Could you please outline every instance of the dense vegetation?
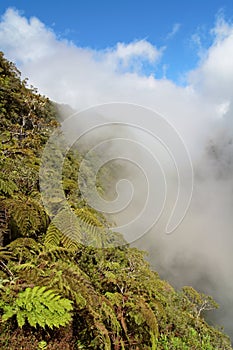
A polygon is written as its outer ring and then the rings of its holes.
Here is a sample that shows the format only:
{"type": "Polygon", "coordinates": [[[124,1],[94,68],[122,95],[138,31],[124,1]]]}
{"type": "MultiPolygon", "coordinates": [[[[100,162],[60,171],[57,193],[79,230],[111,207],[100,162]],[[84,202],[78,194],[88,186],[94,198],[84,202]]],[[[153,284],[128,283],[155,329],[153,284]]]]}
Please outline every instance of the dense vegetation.
{"type": "MultiPolygon", "coordinates": [[[[200,349],[205,350],[232,349],[228,337],[205,322],[204,315],[206,311],[218,307],[212,298],[199,293],[191,287],[184,287],[181,292],[176,291],[165,281],[161,280],[156,272],[152,271],[144,258],[144,253],[128,246],[120,235],[114,236],[109,233],[106,219],[89,207],[81,198],[76,179],[81,156],[74,150],[68,153],[64,166],[63,186],[68,201],[73,211],[80,220],[80,226],[76,227],[66,221],[63,233],[56,228],[56,220],[63,220],[63,209],[51,220],[42,205],[39,188],[39,176],[40,158],[45,144],[54,128],[59,125],[56,119],[56,109],[48,99],[38,94],[35,89],[27,87],[27,82],[20,79],[20,74],[13,64],[7,61],[1,52],[0,59],[0,164],[1,168],[0,181],[0,295],[0,348],[16,350],[51,349],[57,350],[62,349],[139,349],[200,349]],[[94,248],[96,239],[101,240],[107,248],[103,249],[94,248]],[[123,242],[118,248],[114,248],[114,239],[123,242]]],[[[52,207],[57,204],[53,197],[52,207]]]]}

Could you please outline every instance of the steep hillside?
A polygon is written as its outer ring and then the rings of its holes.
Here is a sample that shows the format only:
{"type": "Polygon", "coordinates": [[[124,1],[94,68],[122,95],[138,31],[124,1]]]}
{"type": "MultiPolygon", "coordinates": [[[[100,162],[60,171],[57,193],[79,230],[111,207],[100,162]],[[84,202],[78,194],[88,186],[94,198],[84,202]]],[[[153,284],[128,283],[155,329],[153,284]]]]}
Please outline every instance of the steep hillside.
{"type": "MultiPolygon", "coordinates": [[[[0,288],[0,348],[14,350],[55,349],[100,349],[108,350],[127,349],[131,350],[150,349],[198,349],[203,350],[232,349],[228,337],[218,330],[207,324],[204,317],[206,311],[218,307],[212,298],[199,293],[191,287],[184,287],[182,292],[178,292],[168,283],[160,279],[157,273],[151,270],[149,265],[144,258],[144,253],[128,246],[120,235],[115,236],[109,233],[107,221],[103,216],[89,207],[81,197],[76,179],[81,157],[76,149],[67,154],[63,169],[63,187],[72,211],[79,219],[79,226],[64,220],[64,210],[60,211],[51,221],[42,204],[39,188],[39,176],[40,160],[43,148],[51,133],[58,124],[56,120],[56,109],[48,99],[38,94],[35,89],[27,87],[27,81],[20,81],[20,74],[13,64],[8,62],[1,52],[0,57],[0,164],[1,168],[0,181],[0,288]],[[56,226],[56,219],[63,222],[64,230],[59,231],[56,226]],[[104,245],[106,249],[96,249],[96,240],[104,245]],[[114,248],[114,239],[122,243],[118,248],[114,248]]],[[[48,176],[56,176],[56,170],[48,176]]],[[[52,207],[58,205],[53,199],[52,207]]]]}

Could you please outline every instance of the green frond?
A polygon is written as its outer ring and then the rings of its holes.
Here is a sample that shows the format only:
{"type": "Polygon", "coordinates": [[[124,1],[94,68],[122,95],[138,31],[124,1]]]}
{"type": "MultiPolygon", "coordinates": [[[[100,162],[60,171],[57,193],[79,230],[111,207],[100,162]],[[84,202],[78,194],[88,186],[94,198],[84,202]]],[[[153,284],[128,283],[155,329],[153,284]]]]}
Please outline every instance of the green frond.
{"type": "Polygon", "coordinates": [[[75,210],[75,214],[76,214],[83,232],[82,237],[82,241],[84,245],[90,246],[98,248],[108,247],[111,245],[109,232],[105,225],[104,224],[97,215],[97,212],[90,208],[86,207],[83,208],[75,210]]]}
{"type": "Polygon", "coordinates": [[[2,321],[6,321],[15,315],[17,320],[18,325],[22,328],[25,324],[27,320],[30,326],[35,327],[38,325],[44,329],[46,325],[50,328],[64,326],[70,322],[72,318],[72,314],[71,313],[73,309],[72,303],[69,299],[64,298],[50,290],[45,287],[36,286],[33,288],[28,288],[24,291],[19,293],[17,297],[12,304],[7,304],[3,306],[3,310],[2,321]]]}
{"type": "Polygon", "coordinates": [[[96,216],[96,215],[86,208],[76,209],[73,213],[70,209],[68,210],[63,210],[57,214],[57,215],[50,224],[47,230],[45,238],[45,245],[62,245],[69,249],[77,249],[81,244],[90,245],[96,247],[102,247],[107,240],[107,235],[106,230],[104,226],[100,220],[96,216]]]}
{"type": "Polygon", "coordinates": [[[101,310],[100,310],[103,315],[103,318],[108,326],[116,335],[116,336],[120,336],[119,335],[121,328],[120,322],[119,322],[113,306],[109,301],[106,300],[102,302],[101,306],[101,310]]]}
{"type": "MultiPolygon", "coordinates": [[[[69,262],[61,262],[60,260],[53,264],[53,268],[47,270],[45,274],[41,280],[41,283],[46,283],[49,287],[57,292],[59,291],[63,295],[73,301],[78,309],[83,309],[87,304],[91,304],[93,302],[91,301],[93,294],[96,299],[96,293],[95,293],[87,275],[76,265],[69,262]]],[[[40,283],[40,281],[37,282],[40,283]]]]}
{"type": "Polygon", "coordinates": [[[140,298],[139,301],[138,306],[139,310],[150,330],[151,330],[157,337],[159,333],[158,328],[158,322],[156,317],[149,304],[142,298],[140,298]]]}
{"type": "Polygon", "coordinates": [[[35,265],[35,264],[28,262],[29,263],[25,263],[18,265],[14,265],[14,271],[17,271],[19,273],[21,271],[29,271],[27,270],[31,271],[31,270],[36,268],[35,265]]]}
{"type": "Polygon", "coordinates": [[[15,248],[16,250],[23,247],[29,250],[34,250],[38,252],[39,252],[40,248],[40,246],[38,242],[34,239],[33,238],[21,237],[23,238],[18,238],[11,242],[7,247],[9,247],[11,251],[15,254],[16,253],[15,248]]]}
{"type": "Polygon", "coordinates": [[[25,263],[30,262],[37,257],[41,250],[42,249],[39,243],[37,243],[34,239],[25,237],[23,237],[15,240],[10,243],[7,247],[12,254],[16,260],[20,261],[21,264],[25,263]]]}
{"type": "Polygon", "coordinates": [[[94,211],[90,209],[86,207],[86,208],[77,209],[76,208],[75,213],[79,219],[81,219],[86,225],[90,227],[90,230],[93,230],[98,227],[99,228],[104,228],[104,226],[102,222],[97,218],[96,213],[92,212],[94,211]]]}
{"type": "Polygon", "coordinates": [[[60,262],[65,261],[71,262],[72,258],[74,254],[74,251],[75,250],[57,246],[52,244],[46,244],[44,249],[41,252],[38,257],[39,260],[44,259],[55,262],[56,261],[60,260],[60,262]]]}
{"type": "Polygon", "coordinates": [[[0,178],[0,192],[6,195],[12,196],[14,192],[18,190],[18,189],[14,182],[10,180],[7,180],[0,178]]]}
{"type": "Polygon", "coordinates": [[[12,229],[15,227],[19,235],[25,236],[30,237],[28,236],[34,235],[40,231],[45,229],[47,221],[47,216],[41,204],[37,200],[30,198],[25,198],[19,199],[9,199],[4,201],[5,206],[9,212],[12,229]]]}
{"type": "Polygon", "coordinates": [[[0,203],[0,246],[2,246],[4,245],[4,241],[7,236],[9,237],[9,217],[7,211],[8,210],[4,207],[3,203],[0,203]]]}
{"type": "Polygon", "coordinates": [[[69,209],[64,209],[58,213],[50,224],[47,230],[45,237],[45,246],[57,246],[61,245],[66,248],[76,250],[80,246],[82,234],[82,229],[79,224],[79,222],[76,217],[74,213],[69,209]]]}
{"type": "Polygon", "coordinates": [[[102,343],[103,345],[102,349],[107,350],[111,350],[111,341],[108,330],[107,329],[103,323],[97,320],[96,319],[94,324],[96,328],[96,332],[97,334],[93,341],[91,342],[94,343],[96,342],[100,344],[102,343]]]}
{"type": "Polygon", "coordinates": [[[53,222],[51,222],[48,227],[46,232],[45,239],[44,243],[46,247],[53,246],[59,246],[59,245],[61,241],[62,234],[61,232],[53,222]]]}
{"type": "Polygon", "coordinates": [[[9,260],[15,257],[13,255],[12,253],[9,249],[1,247],[0,248],[0,260],[9,260]]]}

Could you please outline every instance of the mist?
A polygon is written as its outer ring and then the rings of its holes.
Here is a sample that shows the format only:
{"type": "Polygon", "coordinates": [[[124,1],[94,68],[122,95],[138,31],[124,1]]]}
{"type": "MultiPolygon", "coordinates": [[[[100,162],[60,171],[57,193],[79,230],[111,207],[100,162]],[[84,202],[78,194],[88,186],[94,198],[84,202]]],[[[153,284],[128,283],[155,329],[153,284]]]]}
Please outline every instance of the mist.
{"type": "MultiPolygon", "coordinates": [[[[144,39],[130,43],[121,43],[104,51],[97,51],[87,48],[77,47],[72,43],[59,39],[52,30],[35,18],[28,20],[14,10],[8,10],[0,23],[0,44],[7,58],[16,62],[23,75],[44,94],[56,102],[68,104],[74,110],[80,111],[91,106],[116,101],[132,103],[153,109],[165,117],[179,133],[190,153],[194,171],[194,187],[192,199],[188,212],[179,227],[171,235],[165,234],[165,226],[175,197],[176,185],[173,174],[174,168],[167,156],[159,149],[158,156],[163,163],[168,179],[168,195],[165,210],[157,224],[145,235],[132,244],[148,251],[150,264],[161,276],[179,288],[185,285],[192,285],[200,291],[212,295],[220,305],[220,309],[210,314],[211,321],[224,327],[226,332],[233,338],[233,275],[232,271],[233,263],[233,214],[233,59],[233,25],[219,15],[211,32],[212,42],[210,46],[201,50],[199,64],[190,72],[186,72],[183,77],[184,84],[180,85],[167,79],[156,79],[156,66],[162,58],[162,49],[154,46],[144,39]],[[155,75],[148,74],[142,69],[145,61],[154,69],[155,75]]],[[[137,191],[135,199],[127,210],[118,217],[114,215],[113,219],[120,224],[139,211],[142,205],[140,199],[144,200],[144,186],[139,183],[143,180],[133,166],[124,164],[118,178],[128,176],[137,191]]],[[[139,135],[139,141],[150,146],[150,139],[139,135]]],[[[101,139],[100,135],[91,137],[92,145],[101,139]]],[[[132,138],[132,132],[124,132],[119,134],[132,138]]],[[[108,131],[104,137],[115,135],[115,131],[108,131]]],[[[63,109],[61,113],[66,120],[68,114],[63,109]]],[[[100,117],[111,121],[111,116],[104,115],[100,117]]],[[[151,128],[155,126],[151,118],[151,128]]]]}
{"type": "Polygon", "coordinates": [[[149,260],[154,268],[158,270],[161,276],[179,288],[185,285],[192,285],[199,291],[213,296],[220,306],[218,310],[211,313],[208,318],[216,325],[223,326],[225,330],[232,338],[233,334],[232,322],[233,318],[233,257],[232,253],[233,241],[232,229],[233,225],[233,200],[232,155],[232,131],[225,120],[215,133],[206,143],[206,147],[194,163],[195,185],[191,204],[187,215],[176,231],[171,235],[163,235],[164,225],[153,229],[139,241],[135,242],[135,246],[149,251],[149,260]]]}

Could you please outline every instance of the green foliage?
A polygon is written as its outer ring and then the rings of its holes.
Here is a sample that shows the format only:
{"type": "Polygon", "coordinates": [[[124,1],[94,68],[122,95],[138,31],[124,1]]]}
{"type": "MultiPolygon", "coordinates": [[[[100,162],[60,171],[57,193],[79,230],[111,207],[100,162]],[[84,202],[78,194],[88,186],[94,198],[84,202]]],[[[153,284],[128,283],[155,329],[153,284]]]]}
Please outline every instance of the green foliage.
{"type": "Polygon", "coordinates": [[[53,245],[51,246],[57,246],[61,245],[66,248],[71,249],[76,249],[81,241],[82,239],[82,229],[79,222],[76,218],[75,214],[69,210],[63,210],[59,212],[53,220],[48,227],[45,238],[45,246],[53,245]]]}
{"type": "Polygon", "coordinates": [[[41,204],[35,198],[22,197],[19,199],[14,198],[3,201],[3,204],[7,210],[10,217],[10,225],[12,230],[12,234],[16,237],[17,236],[35,236],[39,232],[44,231],[47,225],[47,217],[45,212],[41,204]]]}
{"type": "MultiPolygon", "coordinates": [[[[196,291],[191,287],[184,287],[182,292],[177,292],[167,282],[160,279],[157,273],[151,270],[144,253],[128,246],[121,235],[108,231],[111,224],[104,216],[91,208],[81,197],[77,181],[77,175],[82,158],[75,147],[69,151],[63,164],[62,182],[55,168],[50,172],[45,169],[40,174],[46,181],[51,177],[60,181],[68,203],[61,208],[61,194],[51,187],[52,198],[48,198],[48,209],[51,221],[42,205],[39,189],[39,171],[43,147],[54,128],[58,126],[55,116],[56,109],[50,101],[41,95],[32,87],[28,88],[26,81],[21,81],[19,72],[14,65],[6,60],[0,52],[0,226],[0,340],[0,349],[50,350],[69,349],[128,350],[201,349],[208,350],[219,349],[232,350],[228,337],[216,329],[208,325],[204,318],[205,312],[218,306],[212,298],[196,291]]],[[[88,184],[92,178],[92,165],[96,160],[94,155],[92,161],[85,164],[81,180],[88,184]]],[[[48,161],[51,167],[65,156],[54,147],[51,151],[48,161]]],[[[111,180],[104,189],[98,178],[97,191],[112,196],[111,180]]],[[[107,170],[101,169],[101,177],[108,177],[115,180],[114,167],[110,166],[107,170]]]]}
{"type": "Polygon", "coordinates": [[[46,350],[47,346],[47,342],[45,341],[40,341],[38,344],[38,350],[46,350]]]}
{"type": "MultiPolygon", "coordinates": [[[[179,350],[187,350],[192,349],[211,350],[215,350],[216,348],[216,343],[214,346],[210,335],[206,334],[198,334],[198,333],[195,329],[191,328],[189,330],[190,339],[192,339],[192,342],[188,341],[183,338],[175,336],[168,336],[164,334],[161,334],[157,342],[157,349],[170,350],[170,349],[179,350]]],[[[224,344],[223,347],[217,347],[217,349],[225,349],[224,344]]]]}
{"type": "Polygon", "coordinates": [[[26,288],[26,291],[20,292],[12,305],[6,304],[2,306],[4,312],[2,316],[2,320],[3,322],[14,316],[15,316],[19,327],[23,327],[27,320],[30,326],[35,327],[38,325],[43,328],[47,326],[50,328],[63,326],[70,322],[72,318],[71,313],[73,309],[71,301],[67,299],[61,297],[60,295],[56,294],[51,290],[46,290],[46,287],[35,286],[34,288],[26,288]]]}
{"type": "Polygon", "coordinates": [[[4,193],[3,194],[11,196],[13,193],[13,192],[17,190],[17,187],[14,182],[0,178],[0,192],[4,193]]]}
{"type": "Polygon", "coordinates": [[[199,293],[193,288],[189,286],[184,286],[183,289],[184,302],[186,302],[187,306],[185,307],[189,308],[190,312],[193,312],[196,317],[200,317],[202,312],[212,310],[218,308],[218,304],[214,301],[212,297],[204,295],[199,293]]]}
{"type": "Polygon", "coordinates": [[[0,247],[0,260],[8,260],[12,257],[12,253],[7,249],[3,247],[0,247]]]}

